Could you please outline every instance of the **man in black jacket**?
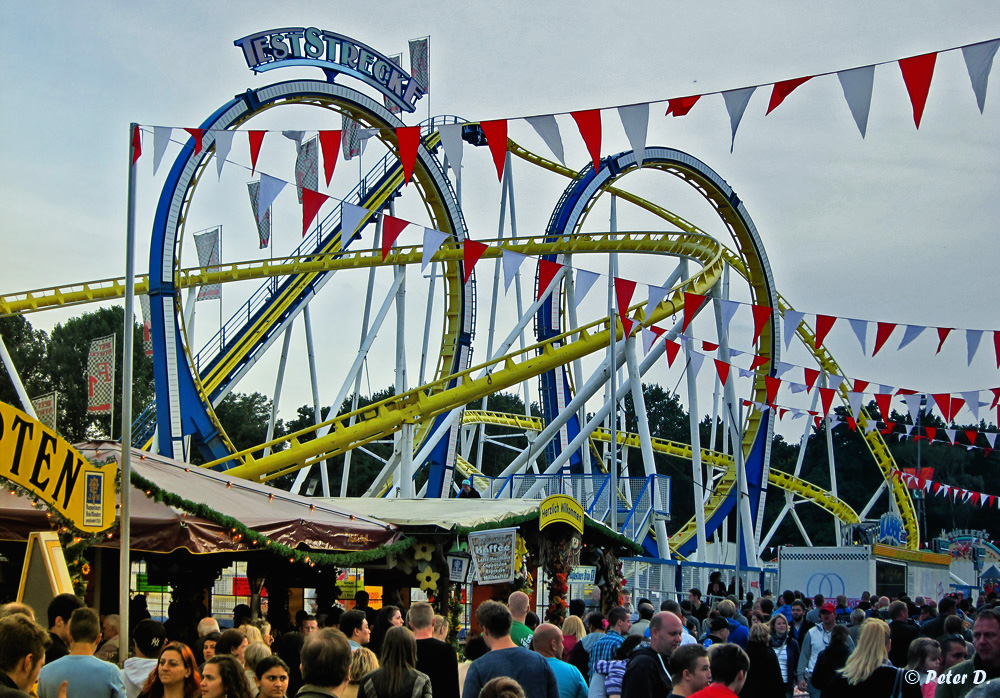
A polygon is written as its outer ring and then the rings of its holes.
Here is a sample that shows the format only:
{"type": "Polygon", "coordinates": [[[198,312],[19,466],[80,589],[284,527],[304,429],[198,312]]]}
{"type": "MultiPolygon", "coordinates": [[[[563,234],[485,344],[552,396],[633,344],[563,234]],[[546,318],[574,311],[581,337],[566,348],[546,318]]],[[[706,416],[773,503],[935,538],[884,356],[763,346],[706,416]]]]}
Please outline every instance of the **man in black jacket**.
{"type": "Polygon", "coordinates": [[[918,628],[909,622],[909,610],[907,604],[902,601],[893,601],[888,608],[891,646],[888,657],[891,663],[898,668],[904,668],[907,664],[909,647],[912,641],[921,635],[918,628]]]}
{"type": "Polygon", "coordinates": [[[954,597],[946,596],[938,602],[938,616],[926,622],[920,629],[921,634],[926,637],[935,638],[945,634],[944,629],[944,625],[945,621],[948,616],[957,614],[957,602],[954,597]]]}
{"type": "Polygon", "coordinates": [[[647,646],[643,645],[633,651],[625,672],[622,685],[622,695],[631,698],[650,698],[669,695],[672,689],[672,685],[668,670],[670,655],[680,646],[682,635],[682,623],[675,613],[661,611],[653,616],[649,626],[651,643],[647,646]]]}
{"type": "Polygon", "coordinates": [[[45,651],[50,639],[45,630],[23,614],[17,613],[0,619],[0,697],[9,698],[29,696],[28,692],[37,680],[39,672],[44,662],[45,651]]]}

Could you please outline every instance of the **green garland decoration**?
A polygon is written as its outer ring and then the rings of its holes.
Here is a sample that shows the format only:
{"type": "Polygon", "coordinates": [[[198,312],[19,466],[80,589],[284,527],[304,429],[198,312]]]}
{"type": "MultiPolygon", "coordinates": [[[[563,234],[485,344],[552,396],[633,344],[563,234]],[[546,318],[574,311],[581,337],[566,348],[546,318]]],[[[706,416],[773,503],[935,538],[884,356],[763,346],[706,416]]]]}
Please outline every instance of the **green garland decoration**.
{"type": "Polygon", "coordinates": [[[247,550],[264,550],[285,557],[291,562],[307,563],[310,567],[325,566],[350,567],[381,558],[387,555],[400,553],[413,545],[414,537],[405,537],[394,543],[369,550],[344,553],[329,553],[302,551],[276,542],[246,526],[236,518],[221,514],[207,505],[194,502],[164,490],[132,470],[130,479],[133,486],[143,491],[148,498],[181,510],[188,514],[208,520],[226,530],[233,541],[247,545],[247,550]]]}

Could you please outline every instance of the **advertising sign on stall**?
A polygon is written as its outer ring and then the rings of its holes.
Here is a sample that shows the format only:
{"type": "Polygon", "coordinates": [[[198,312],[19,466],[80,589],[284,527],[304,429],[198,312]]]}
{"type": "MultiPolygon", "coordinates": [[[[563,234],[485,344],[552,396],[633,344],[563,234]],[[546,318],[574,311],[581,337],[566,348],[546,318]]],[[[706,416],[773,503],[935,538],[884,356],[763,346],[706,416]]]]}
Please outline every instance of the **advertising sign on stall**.
{"type": "Polygon", "coordinates": [[[515,576],[515,557],[517,528],[505,528],[468,533],[469,548],[473,557],[478,583],[483,584],[509,583],[513,581],[515,576]]]}

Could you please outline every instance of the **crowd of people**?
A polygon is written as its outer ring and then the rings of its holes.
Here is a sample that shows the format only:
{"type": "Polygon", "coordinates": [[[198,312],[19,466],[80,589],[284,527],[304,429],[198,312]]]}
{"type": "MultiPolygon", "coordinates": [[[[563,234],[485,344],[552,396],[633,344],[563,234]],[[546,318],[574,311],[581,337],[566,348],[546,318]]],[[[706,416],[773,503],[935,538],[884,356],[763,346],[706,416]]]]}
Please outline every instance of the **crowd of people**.
{"type": "MultiPolygon", "coordinates": [[[[761,598],[707,595],[692,587],[683,601],[663,600],[658,611],[648,599],[639,599],[634,614],[624,607],[589,614],[582,600],[571,601],[569,617],[560,625],[540,623],[526,594],[516,591],[504,601],[485,601],[474,609],[479,633],[468,637],[460,655],[448,641],[449,625],[427,602],[373,609],[360,591],[354,609],[315,616],[300,612],[295,627],[278,632],[242,604],[233,611],[233,628],[222,629],[216,619],[207,616],[190,628],[143,618],[129,631],[132,642],[121,670],[117,615],[101,617],[72,594],[57,595],[47,608],[48,631],[37,622],[32,608],[16,602],[0,607],[0,698],[23,696],[44,698],[271,698],[331,696],[345,698],[748,698],[808,695],[812,698],[1000,698],[1000,609],[994,593],[976,603],[950,595],[938,600],[864,596],[852,609],[844,596],[832,601],[785,590],[775,599],[766,591],[761,598]]],[[[709,587],[722,595],[734,589],[709,587]]]]}

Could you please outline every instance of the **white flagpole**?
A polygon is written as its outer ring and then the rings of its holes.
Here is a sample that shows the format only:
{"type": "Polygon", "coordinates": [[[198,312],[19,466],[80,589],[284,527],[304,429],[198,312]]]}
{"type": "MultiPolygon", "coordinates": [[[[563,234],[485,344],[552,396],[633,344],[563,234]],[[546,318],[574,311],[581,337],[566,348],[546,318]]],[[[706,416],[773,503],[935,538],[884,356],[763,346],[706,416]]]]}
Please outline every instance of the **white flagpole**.
{"type": "Polygon", "coordinates": [[[129,163],[127,207],[126,271],[122,387],[121,484],[119,585],[120,644],[121,648],[119,662],[123,664],[128,655],[129,639],[128,635],[129,621],[130,581],[130,532],[131,418],[132,357],[134,333],[134,256],[136,171],[134,163],[134,146],[132,138],[139,126],[132,122],[129,132],[129,163]]]}

